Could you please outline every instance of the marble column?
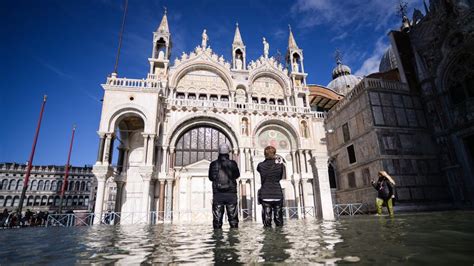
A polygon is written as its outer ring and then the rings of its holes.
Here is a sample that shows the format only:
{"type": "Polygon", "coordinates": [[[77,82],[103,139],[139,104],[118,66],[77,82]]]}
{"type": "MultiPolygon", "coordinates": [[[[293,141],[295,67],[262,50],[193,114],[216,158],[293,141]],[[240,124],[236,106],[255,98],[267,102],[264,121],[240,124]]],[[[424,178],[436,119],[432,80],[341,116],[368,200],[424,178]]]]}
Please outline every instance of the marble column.
{"type": "Polygon", "coordinates": [[[103,158],[105,142],[105,134],[103,133],[99,133],[100,138],[99,143],[99,148],[97,156],[97,162],[103,162],[103,158]]]}
{"type": "Polygon", "coordinates": [[[327,166],[328,158],[325,153],[321,153],[313,152],[317,174],[318,178],[314,178],[313,181],[315,200],[315,207],[318,211],[316,212],[319,217],[328,220],[334,220],[334,215],[333,206],[329,181],[328,167],[327,166]]]}
{"type": "Polygon", "coordinates": [[[308,155],[309,151],[307,150],[303,150],[303,155],[305,170],[304,172],[307,173],[309,173],[309,167],[308,163],[309,165],[308,159],[309,161],[309,153],[308,155]]]}
{"type": "Polygon", "coordinates": [[[294,180],[292,180],[292,183],[295,190],[295,198],[297,210],[298,219],[301,219],[302,215],[301,214],[301,209],[300,192],[300,185],[299,187],[300,179],[298,178],[294,180]]]}
{"type": "Polygon", "coordinates": [[[162,173],[166,173],[168,170],[168,148],[167,146],[163,146],[162,149],[162,160],[161,171],[162,173]]]}
{"type": "Polygon", "coordinates": [[[248,214],[247,199],[247,193],[246,184],[246,180],[241,180],[241,199],[242,205],[241,203],[242,214],[242,218],[246,218],[246,214],[243,213],[243,210],[246,210],[248,214]]]}
{"type": "Polygon", "coordinates": [[[244,149],[245,157],[245,166],[246,172],[251,172],[252,170],[250,166],[251,154],[251,150],[249,149],[244,149]]]}
{"type": "Polygon", "coordinates": [[[123,171],[125,155],[125,149],[121,144],[118,148],[119,152],[117,164],[117,168],[118,174],[119,174],[123,171]]]}
{"type": "Polygon", "coordinates": [[[152,173],[142,173],[142,186],[143,190],[142,199],[142,212],[147,213],[150,211],[150,186],[152,173]]]}
{"type": "Polygon", "coordinates": [[[110,159],[110,151],[113,149],[112,136],[113,133],[106,133],[106,136],[105,141],[103,154],[102,161],[104,163],[109,163],[110,159]]]}
{"type": "Polygon", "coordinates": [[[114,210],[116,212],[121,212],[122,202],[123,193],[123,189],[125,184],[125,182],[121,180],[116,180],[116,198],[114,210]]]}
{"type": "Polygon", "coordinates": [[[166,181],[166,193],[165,212],[165,221],[171,221],[172,215],[172,208],[173,190],[173,181],[175,180],[169,179],[167,180],[166,181]]]}
{"type": "MultiPolygon", "coordinates": [[[[296,174],[297,172],[298,174],[297,163],[296,153],[293,151],[290,152],[292,164],[292,175],[296,174]]],[[[291,178],[291,177],[292,176],[288,177],[291,178]]]]}
{"type": "Polygon", "coordinates": [[[158,214],[159,220],[163,220],[164,218],[164,206],[165,206],[164,202],[165,186],[165,180],[159,180],[159,186],[160,184],[159,191],[159,205],[158,214]]]}
{"type": "Polygon", "coordinates": [[[300,172],[299,170],[300,175],[302,175],[305,171],[305,165],[303,152],[304,151],[300,150],[298,151],[299,167],[300,172]]]}
{"type": "Polygon", "coordinates": [[[97,184],[97,191],[95,205],[94,211],[95,215],[94,224],[100,224],[101,222],[103,210],[103,206],[105,193],[105,185],[107,177],[104,175],[98,176],[100,175],[96,175],[98,183],[97,184]]]}
{"type": "Polygon", "coordinates": [[[144,161],[145,165],[148,165],[148,152],[149,138],[149,134],[143,133],[142,132],[143,140],[144,143],[143,144],[144,161]]]}
{"type": "Polygon", "coordinates": [[[245,149],[241,148],[239,150],[239,166],[241,174],[246,172],[245,164],[245,155],[244,150],[245,149]]]}
{"type": "Polygon", "coordinates": [[[154,134],[149,134],[149,137],[147,151],[147,159],[146,164],[148,165],[152,165],[154,160],[154,156],[155,138],[156,135],[154,134]]]}

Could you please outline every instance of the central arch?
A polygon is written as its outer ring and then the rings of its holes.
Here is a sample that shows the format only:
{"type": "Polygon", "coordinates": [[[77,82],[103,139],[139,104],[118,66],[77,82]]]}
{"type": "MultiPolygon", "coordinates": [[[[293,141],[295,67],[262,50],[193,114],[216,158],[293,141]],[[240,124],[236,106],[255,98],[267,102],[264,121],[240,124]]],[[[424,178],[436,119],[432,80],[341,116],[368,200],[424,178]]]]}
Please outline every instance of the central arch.
{"type": "Polygon", "coordinates": [[[175,147],[175,166],[179,167],[183,166],[184,167],[202,160],[206,160],[210,162],[216,160],[218,155],[218,146],[224,143],[231,145],[229,138],[217,128],[210,126],[199,126],[192,128],[182,134],[177,140],[175,147]]]}
{"type": "Polygon", "coordinates": [[[202,115],[198,116],[194,115],[189,116],[184,118],[176,123],[176,126],[170,129],[168,137],[165,142],[164,145],[169,147],[173,149],[175,148],[179,137],[186,132],[191,129],[197,127],[205,126],[210,127],[217,129],[223,133],[228,138],[230,142],[230,146],[234,149],[238,149],[239,145],[237,136],[235,132],[237,132],[229,123],[219,117],[212,115],[202,115]]]}

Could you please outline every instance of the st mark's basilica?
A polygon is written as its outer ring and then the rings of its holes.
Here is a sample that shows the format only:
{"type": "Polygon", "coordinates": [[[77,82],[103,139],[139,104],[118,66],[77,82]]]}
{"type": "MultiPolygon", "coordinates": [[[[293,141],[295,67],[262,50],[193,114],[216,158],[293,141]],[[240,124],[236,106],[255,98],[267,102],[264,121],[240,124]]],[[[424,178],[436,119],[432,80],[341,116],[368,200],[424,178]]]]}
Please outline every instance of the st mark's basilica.
{"type": "Polygon", "coordinates": [[[334,104],[339,95],[331,90],[307,85],[303,50],[299,48],[290,28],[286,58],[286,67],[269,55],[269,44],[266,39],[262,39],[262,54],[257,60],[249,61],[246,55],[246,47],[237,24],[232,44],[232,59],[230,63],[221,55],[215,54],[208,43],[208,34],[205,29],[202,34],[202,42],[194,50],[171,61],[172,36],[165,13],[159,26],[153,34],[153,47],[149,61],[150,65],[149,72],[144,79],[120,78],[114,72],[103,85],[104,97],[99,130],[100,140],[98,156],[93,171],[98,180],[97,196],[95,206],[95,213],[104,213],[107,199],[107,183],[116,182],[116,198],[114,211],[122,213],[121,223],[136,223],[126,213],[134,213],[134,219],[150,220],[150,215],[155,215],[157,220],[190,222],[211,220],[212,187],[207,175],[210,162],[217,158],[217,149],[220,143],[228,143],[232,150],[232,157],[239,165],[241,176],[238,180],[238,193],[240,217],[259,220],[260,212],[255,197],[261,181],[255,166],[264,159],[262,150],[269,145],[274,146],[286,165],[286,178],[282,182],[287,210],[286,215],[297,217],[317,217],[330,219],[334,217],[328,173],[328,161],[324,125],[324,106],[334,104]],[[321,106],[311,106],[317,99],[321,106]]]}

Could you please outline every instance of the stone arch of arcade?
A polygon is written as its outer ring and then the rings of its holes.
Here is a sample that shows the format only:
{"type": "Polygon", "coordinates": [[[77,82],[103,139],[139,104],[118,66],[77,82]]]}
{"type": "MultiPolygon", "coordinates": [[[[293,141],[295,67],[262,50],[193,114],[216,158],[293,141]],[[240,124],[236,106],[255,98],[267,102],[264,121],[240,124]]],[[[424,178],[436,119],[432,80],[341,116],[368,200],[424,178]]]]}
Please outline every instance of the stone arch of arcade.
{"type": "Polygon", "coordinates": [[[133,117],[133,116],[141,118],[144,124],[144,131],[147,132],[149,131],[149,126],[147,122],[146,124],[147,118],[147,117],[144,110],[138,106],[132,106],[127,105],[123,106],[118,106],[114,112],[112,112],[112,114],[108,120],[109,121],[107,129],[108,132],[113,132],[119,125],[119,123],[128,117],[133,117]]]}
{"type": "Polygon", "coordinates": [[[290,143],[291,150],[296,150],[299,148],[299,144],[297,130],[291,125],[283,121],[279,120],[271,119],[272,120],[267,120],[263,121],[255,127],[253,134],[254,138],[254,146],[256,147],[258,143],[255,143],[255,142],[260,134],[266,130],[274,129],[282,133],[289,139],[290,143]]]}
{"type": "Polygon", "coordinates": [[[201,116],[191,116],[184,118],[177,123],[175,127],[171,128],[169,131],[168,138],[166,139],[165,146],[170,146],[170,148],[175,148],[178,142],[178,138],[191,129],[198,127],[209,127],[218,130],[224,134],[229,140],[231,144],[230,146],[235,150],[239,148],[238,138],[235,132],[237,132],[229,123],[222,119],[218,117],[209,115],[205,115],[201,116]]]}
{"type": "Polygon", "coordinates": [[[170,83],[169,88],[175,88],[180,80],[188,73],[193,71],[204,70],[212,72],[216,74],[222,78],[226,84],[229,90],[233,90],[233,81],[228,70],[221,66],[217,64],[205,61],[198,61],[186,64],[180,65],[173,75],[170,79],[170,83]]]}
{"type": "Polygon", "coordinates": [[[268,77],[273,79],[277,81],[284,90],[284,92],[285,96],[289,96],[290,81],[284,75],[279,73],[275,73],[274,71],[262,70],[258,70],[250,74],[249,80],[249,84],[252,86],[255,81],[259,78],[264,77],[268,77]]]}

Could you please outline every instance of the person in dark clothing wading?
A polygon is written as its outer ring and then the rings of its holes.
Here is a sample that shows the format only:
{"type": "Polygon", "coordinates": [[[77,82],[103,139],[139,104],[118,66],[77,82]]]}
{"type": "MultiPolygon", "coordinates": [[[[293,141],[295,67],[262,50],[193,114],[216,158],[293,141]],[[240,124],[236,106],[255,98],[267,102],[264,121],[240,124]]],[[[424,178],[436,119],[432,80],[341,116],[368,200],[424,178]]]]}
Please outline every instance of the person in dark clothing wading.
{"type": "Polygon", "coordinates": [[[378,174],[378,178],[377,182],[371,179],[371,184],[377,191],[376,205],[377,215],[382,215],[382,205],[386,205],[390,216],[393,217],[394,215],[393,206],[394,190],[395,182],[389,174],[385,171],[380,171],[378,174]]]}
{"type": "Polygon", "coordinates": [[[213,218],[213,225],[214,229],[221,229],[223,221],[224,209],[227,213],[229,224],[231,228],[237,228],[239,220],[238,219],[237,196],[237,184],[236,179],[240,177],[240,173],[236,162],[229,159],[230,147],[226,144],[221,144],[219,147],[219,154],[218,159],[212,162],[209,167],[209,180],[212,181],[213,195],[213,202],[212,206],[213,218]]]}
{"type": "Polygon", "coordinates": [[[265,161],[261,162],[257,167],[257,171],[260,173],[261,181],[261,187],[258,192],[258,198],[259,202],[262,206],[262,219],[265,227],[271,227],[272,221],[272,214],[276,226],[283,226],[283,213],[282,209],[283,205],[283,195],[280,181],[286,174],[285,165],[281,162],[281,158],[276,158],[276,148],[269,146],[264,149],[265,161]]]}

